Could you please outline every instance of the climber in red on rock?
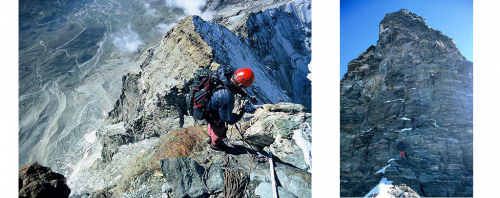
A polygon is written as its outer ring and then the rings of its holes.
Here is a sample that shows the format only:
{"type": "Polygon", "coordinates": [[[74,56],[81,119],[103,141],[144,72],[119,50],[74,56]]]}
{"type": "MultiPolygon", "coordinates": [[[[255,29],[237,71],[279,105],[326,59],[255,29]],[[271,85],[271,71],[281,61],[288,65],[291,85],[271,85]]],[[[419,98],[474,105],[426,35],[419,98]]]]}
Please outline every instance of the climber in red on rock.
{"type": "Polygon", "coordinates": [[[406,150],[405,140],[403,139],[398,143],[397,147],[400,153],[400,158],[403,159],[405,158],[405,148],[406,150]]]}

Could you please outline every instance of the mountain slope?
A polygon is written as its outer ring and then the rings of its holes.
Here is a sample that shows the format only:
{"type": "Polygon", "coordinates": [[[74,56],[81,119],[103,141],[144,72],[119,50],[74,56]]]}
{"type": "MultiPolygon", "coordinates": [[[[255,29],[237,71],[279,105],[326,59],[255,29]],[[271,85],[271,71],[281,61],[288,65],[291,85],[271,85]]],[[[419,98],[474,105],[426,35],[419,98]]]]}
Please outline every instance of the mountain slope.
{"type": "MultiPolygon", "coordinates": [[[[266,154],[272,152],[276,161],[276,169],[280,193],[294,197],[310,197],[312,160],[311,151],[311,118],[310,109],[300,104],[283,103],[277,104],[281,101],[289,102],[300,99],[290,94],[295,89],[302,89],[306,94],[310,87],[307,67],[311,57],[305,41],[298,42],[307,31],[307,24],[302,24],[295,15],[294,4],[290,4],[285,7],[276,8],[276,13],[287,11],[291,20],[287,20],[283,14],[276,23],[271,20],[252,22],[252,24],[265,25],[269,23],[288,28],[281,31],[297,31],[299,33],[286,36],[280,35],[268,37],[276,42],[287,43],[294,41],[294,45],[288,45],[285,53],[279,51],[285,49],[276,45],[263,43],[252,47],[249,39],[244,38],[213,22],[207,22],[197,16],[187,16],[167,32],[160,43],[146,50],[142,57],[140,67],[123,76],[121,93],[112,110],[108,113],[105,121],[96,130],[90,147],[85,151],[84,158],[77,163],[69,177],[68,183],[74,196],[81,196],[103,194],[114,197],[161,196],[205,196],[210,195],[221,196],[222,186],[217,185],[222,177],[218,171],[206,178],[198,173],[212,172],[216,166],[228,171],[243,169],[250,175],[247,194],[269,197],[269,164],[257,164],[252,161],[256,151],[240,139],[237,130],[232,128],[227,141],[233,145],[233,149],[225,153],[213,151],[204,142],[207,136],[204,122],[196,121],[187,114],[185,101],[194,75],[199,68],[206,67],[214,69],[223,64],[233,68],[250,67],[256,74],[256,82],[248,89],[250,101],[256,106],[256,111],[247,113],[241,126],[249,142],[262,149],[261,153],[266,154]],[[286,75],[274,74],[266,65],[258,51],[265,48],[268,52],[275,51],[265,56],[287,62],[279,66],[286,75]],[[200,182],[178,184],[176,177],[187,177],[202,181],[215,181],[215,186],[202,187],[200,182]],[[291,79],[306,79],[288,87],[282,85],[291,79]],[[168,167],[187,168],[183,171],[171,172],[165,171],[168,167]],[[267,141],[257,141],[262,138],[267,141]]],[[[257,13],[256,18],[267,14],[257,13]]],[[[306,95],[300,98],[311,98],[306,95]]],[[[302,103],[308,104],[306,99],[302,103]]]]}
{"type": "Polygon", "coordinates": [[[398,169],[397,174],[393,174],[387,180],[400,184],[405,184],[422,196],[472,196],[473,152],[472,108],[473,64],[464,58],[454,44],[453,40],[426,25],[425,19],[404,9],[398,12],[387,14],[380,24],[379,39],[376,46],[371,46],[356,59],[348,63],[348,71],[341,81],[341,196],[363,196],[379,183],[381,175],[374,175],[392,158],[399,158],[396,145],[401,139],[405,139],[408,146],[406,150],[411,161],[406,169],[398,169]],[[418,118],[414,130],[412,130],[412,118],[418,118]]]}

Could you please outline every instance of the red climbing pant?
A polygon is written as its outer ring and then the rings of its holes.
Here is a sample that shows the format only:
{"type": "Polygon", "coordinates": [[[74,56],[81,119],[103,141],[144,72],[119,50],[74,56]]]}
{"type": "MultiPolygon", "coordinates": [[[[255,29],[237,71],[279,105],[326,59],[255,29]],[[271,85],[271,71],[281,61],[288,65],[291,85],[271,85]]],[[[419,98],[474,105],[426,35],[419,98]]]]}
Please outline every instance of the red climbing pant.
{"type": "Polygon", "coordinates": [[[400,151],[400,158],[403,159],[404,159],[404,150],[402,151],[400,151]]]}
{"type": "Polygon", "coordinates": [[[222,138],[225,134],[226,133],[226,129],[225,126],[219,127],[211,126],[209,123],[208,126],[208,133],[211,138],[211,143],[216,146],[222,143],[222,138]]]}

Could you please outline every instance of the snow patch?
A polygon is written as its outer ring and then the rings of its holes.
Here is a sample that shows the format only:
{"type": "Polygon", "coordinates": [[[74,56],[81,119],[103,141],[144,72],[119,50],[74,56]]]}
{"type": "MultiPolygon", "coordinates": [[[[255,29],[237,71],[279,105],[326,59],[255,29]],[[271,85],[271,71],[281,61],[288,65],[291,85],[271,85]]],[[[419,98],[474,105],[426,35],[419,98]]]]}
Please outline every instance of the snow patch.
{"type": "Polygon", "coordinates": [[[437,121],[434,121],[433,125],[438,128],[441,127],[437,125],[437,121]]]}
{"type": "Polygon", "coordinates": [[[308,123],[303,124],[305,125],[304,129],[295,130],[292,137],[295,141],[297,145],[301,148],[303,152],[304,160],[306,163],[311,169],[312,171],[312,163],[311,146],[311,142],[307,141],[304,137],[303,131],[305,133],[310,133],[310,128],[308,123]]]}
{"type": "Polygon", "coordinates": [[[402,120],[411,120],[409,118],[403,117],[398,119],[402,120]]]}
{"type": "Polygon", "coordinates": [[[405,128],[400,131],[401,132],[402,132],[410,130],[411,132],[412,128],[405,128]]]}
{"type": "Polygon", "coordinates": [[[88,133],[84,135],[85,140],[89,143],[92,144],[95,142],[97,136],[96,135],[96,130],[92,130],[94,131],[91,131],[88,133]]]}
{"type": "Polygon", "coordinates": [[[376,174],[380,173],[385,174],[385,172],[386,168],[390,167],[390,163],[389,165],[387,165],[381,169],[379,171],[374,174],[376,174]]]}
{"type": "Polygon", "coordinates": [[[394,100],[390,100],[384,102],[386,103],[399,101],[404,102],[404,99],[396,99],[394,100]]]}
{"type": "Polygon", "coordinates": [[[365,198],[374,197],[394,197],[390,192],[394,190],[390,189],[393,187],[392,183],[394,182],[392,181],[388,181],[386,177],[383,177],[378,185],[374,187],[371,191],[364,196],[365,198]]]}

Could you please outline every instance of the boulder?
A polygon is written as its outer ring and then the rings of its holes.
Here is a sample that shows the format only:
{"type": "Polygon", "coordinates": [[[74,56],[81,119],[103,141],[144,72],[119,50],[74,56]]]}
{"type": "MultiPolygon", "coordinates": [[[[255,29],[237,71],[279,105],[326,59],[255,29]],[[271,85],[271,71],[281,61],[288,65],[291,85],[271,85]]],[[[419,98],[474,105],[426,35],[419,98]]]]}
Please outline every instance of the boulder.
{"type": "Polygon", "coordinates": [[[166,180],[166,184],[167,186],[165,190],[169,192],[170,190],[174,197],[201,197],[207,194],[208,192],[204,185],[204,182],[202,178],[205,169],[201,166],[194,160],[190,158],[168,158],[160,160],[161,171],[166,180]]]}
{"type": "Polygon", "coordinates": [[[42,166],[36,162],[25,165],[19,171],[19,197],[25,198],[32,197],[48,197],[63,198],[68,197],[71,192],[69,188],[66,184],[66,178],[61,174],[54,172],[52,172],[50,168],[42,166]]]}

